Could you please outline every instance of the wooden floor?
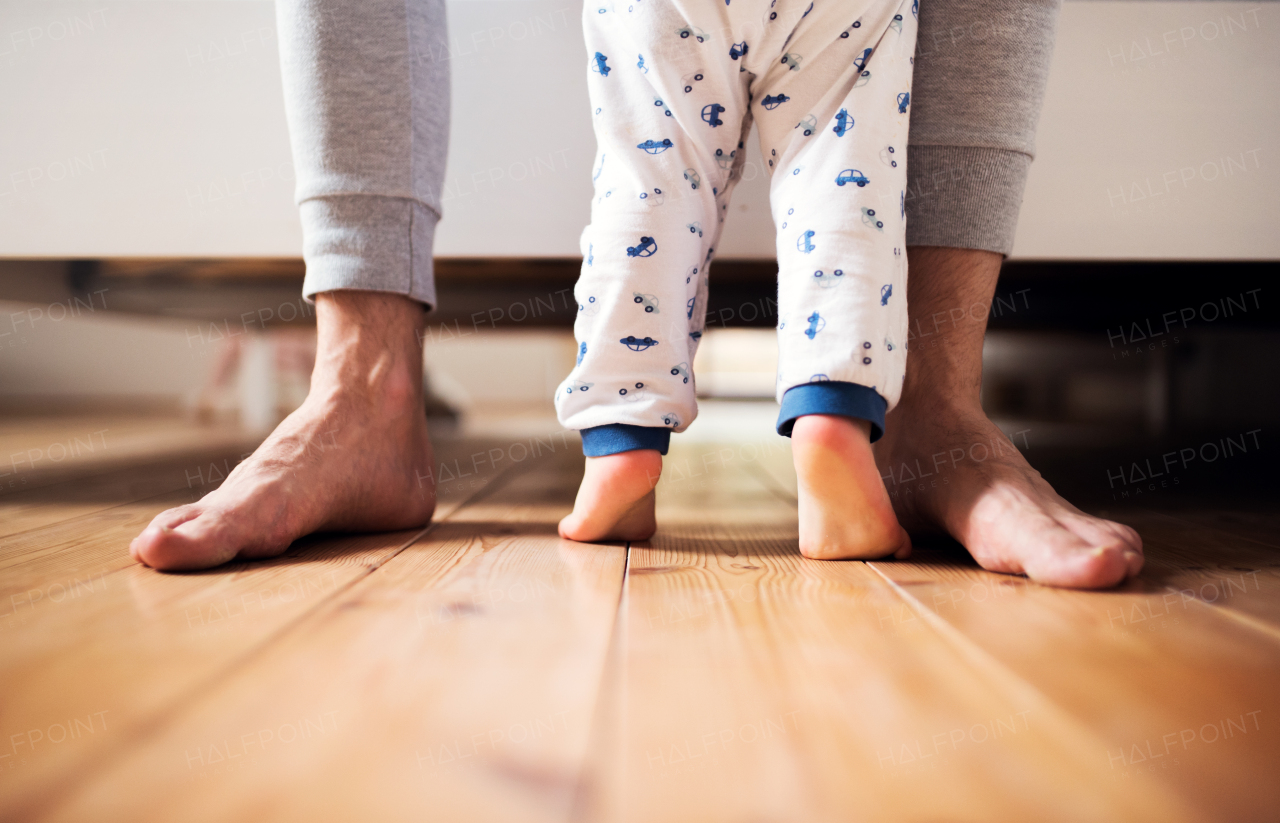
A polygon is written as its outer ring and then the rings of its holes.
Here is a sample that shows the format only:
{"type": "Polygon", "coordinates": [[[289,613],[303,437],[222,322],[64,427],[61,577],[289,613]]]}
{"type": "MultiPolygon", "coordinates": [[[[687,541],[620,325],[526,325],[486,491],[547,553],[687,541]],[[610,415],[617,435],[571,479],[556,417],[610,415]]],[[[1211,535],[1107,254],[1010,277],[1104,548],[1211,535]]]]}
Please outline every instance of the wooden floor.
{"type": "Polygon", "coordinates": [[[1174,515],[1134,508],[1112,512],[1142,532],[1150,561],[1143,576],[1117,592],[1056,591],[981,570],[954,548],[920,549],[910,562],[814,562],[797,553],[794,484],[784,441],[676,446],[659,490],[660,533],[643,545],[584,545],[558,540],[554,525],[570,508],[583,460],[577,442],[562,436],[441,442],[442,505],[425,531],[308,538],[280,559],[191,574],[160,574],[130,562],[126,544],[156,512],[207,492],[252,444],[232,431],[82,421],[42,430],[0,427],[2,454],[29,453],[0,496],[0,820],[665,821],[1262,821],[1280,818],[1280,515],[1186,509],[1174,515]],[[98,429],[112,448],[55,461],[31,451],[98,429]]]}

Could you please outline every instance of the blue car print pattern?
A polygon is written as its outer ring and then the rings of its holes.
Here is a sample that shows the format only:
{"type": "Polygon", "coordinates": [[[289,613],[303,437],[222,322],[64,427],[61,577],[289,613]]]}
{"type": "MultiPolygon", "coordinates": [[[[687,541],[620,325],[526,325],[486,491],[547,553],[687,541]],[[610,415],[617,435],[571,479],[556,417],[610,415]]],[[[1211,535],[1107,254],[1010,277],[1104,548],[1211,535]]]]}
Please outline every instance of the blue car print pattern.
{"type": "Polygon", "coordinates": [[[854,119],[845,108],[841,108],[836,117],[835,125],[833,131],[838,137],[842,137],[851,130],[854,125],[854,119]]]}
{"type": "Polygon", "coordinates": [[[657,155],[671,148],[674,144],[668,137],[661,140],[648,139],[636,145],[639,148],[650,154],[657,155]]]}
{"type": "MultiPolygon", "coordinates": [[[[776,230],[778,359],[777,400],[794,386],[832,382],[855,383],[879,394],[891,409],[900,395],[907,340],[905,209],[907,143],[919,0],[866,0],[851,23],[848,4],[810,0],[732,0],[690,5],[673,0],[592,0],[583,18],[592,122],[597,139],[590,223],[582,233],[574,366],[556,393],[557,415],[567,428],[587,430],[614,422],[678,433],[698,414],[692,366],[707,324],[725,317],[710,292],[709,267],[725,226],[738,179],[767,182],[776,230]],[[751,131],[758,133],[761,158],[743,154],[751,131]]],[[[749,323],[755,307],[734,308],[749,323]]]]}
{"type": "Polygon", "coordinates": [[[847,169],[839,174],[835,181],[837,185],[842,187],[849,183],[853,183],[860,187],[864,187],[871,181],[857,169],[847,169]]]}
{"type": "Polygon", "coordinates": [[[633,335],[628,335],[627,337],[621,338],[620,342],[633,351],[641,352],[659,344],[659,341],[648,336],[642,338],[638,338],[633,335]]]}
{"type": "Polygon", "coordinates": [[[648,257],[653,255],[657,249],[657,244],[653,237],[644,236],[640,238],[640,242],[636,246],[627,248],[627,256],[635,258],[648,257]]]}

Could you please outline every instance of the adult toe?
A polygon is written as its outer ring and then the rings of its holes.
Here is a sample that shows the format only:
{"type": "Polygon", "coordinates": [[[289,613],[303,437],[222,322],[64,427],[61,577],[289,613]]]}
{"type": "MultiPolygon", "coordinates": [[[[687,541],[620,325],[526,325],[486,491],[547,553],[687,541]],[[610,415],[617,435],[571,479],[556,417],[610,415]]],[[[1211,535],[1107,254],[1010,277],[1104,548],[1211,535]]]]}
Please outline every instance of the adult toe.
{"type": "Polygon", "coordinates": [[[1142,553],[1142,539],[1134,529],[1124,524],[1086,514],[1077,510],[1066,512],[1058,512],[1055,519],[1086,541],[1104,545],[1118,542],[1128,549],[1142,553]]]}
{"type": "Polygon", "coordinates": [[[196,512],[195,517],[177,518],[177,525],[169,525],[170,520],[158,518],[131,543],[130,554],[138,561],[158,570],[175,571],[209,568],[233,559],[240,548],[227,538],[226,528],[212,512],[196,512]]]}
{"type": "Polygon", "coordinates": [[[169,534],[176,527],[199,516],[202,510],[199,504],[190,504],[165,510],[154,517],[145,529],[131,541],[129,548],[131,557],[136,561],[152,565],[147,559],[156,557],[156,543],[164,542],[169,534]]]}
{"type": "Polygon", "coordinates": [[[1015,518],[1008,512],[1001,523],[988,523],[983,535],[983,546],[973,554],[982,566],[992,571],[1022,573],[1040,584],[1070,588],[1104,588],[1117,585],[1133,572],[1129,544],[1118,535],[1107,532],[1081,534],[1037,507],[1020,510],[1015,518]]]}
{"type": "Polygon", "coordinates": [[[1140,572],[1144,562],[1143,542],[1141,537],[1136,530],[1124,524],[1079,513],[1059,518],[1059,521],[1084,541],[1110,554],[1118,554],[1125,573],[1120,580],[1135,576],[1140,572]]]}
{"type": "Polygon", "coordinates": [[[1119,584],[1141,568],[1141,554],[1137,555],[1136,567],[1133,552],[1120,540],[1097,543],[1084,540],[1063,526],[1058,526],[1054,537],[1044,537],[1046,549],[1031,556],[1024,565],[1027,576],[1040,583],[1057,587],[1091,589],[1108,588],[1119,584]]]}

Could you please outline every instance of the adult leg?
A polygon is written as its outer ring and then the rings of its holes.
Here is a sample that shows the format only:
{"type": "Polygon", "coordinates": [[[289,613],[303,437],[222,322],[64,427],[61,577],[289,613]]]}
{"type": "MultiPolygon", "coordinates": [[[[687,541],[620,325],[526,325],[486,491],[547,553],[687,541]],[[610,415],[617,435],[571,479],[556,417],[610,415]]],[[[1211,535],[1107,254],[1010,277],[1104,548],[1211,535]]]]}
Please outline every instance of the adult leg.
{"type": "Polygon", "coordinates": [[[317,297],[318,353],[308,397],[220,487],[197,502],[162,512],[130,545],[133,558],[159,569],[205,569],[237,558],[250,559],[277,556],[299,537],[318,530],[388,530],[414,527],[430,520],[435,500],[431,453],[423,412],[420,334],[424,319],[420,303],[395,295],[353,291],[323,293],[317,297]]]}
{"type": "Polygon", "coordinates": [[[162,512],[130,545],[134,558],[161,570],[202,568],[238,559],[280,555],[296,538],[317,530],[374,530],[406,528],[426,523],[434,510],[435,490],[423,407],[421,335],[425,306],[435,303],[431,258],[447,139],[448,87],[443,0],[282,0],[277,4],[286,105],[297,176],[307,272],[304,294],[317,300],[317,358],[308,399],[216,490],[197,503],[162,512]]]}
{"type": "Polygon", "coordinates": [[[1002,258],[1011,248],[1051,56],[1059,0],[958,0],[948,3],[927,3],[920,6],[908,171],[910,184],[906,201],[909,268],[909,314],[913,331],[902,398],[886,422],[886,436],[876,444],[877,460],[901,522],[911,531],[946,531],[964,544],[982,566],[991,570],[1025,574],[1044,584],[1086,588],[1112,586],[1142,569],[1141,539],[1128,527],[1083,514],[1057,495],[983,413],[979,400],[985,313],[970,308],[990,305],[1002,258]]]}
{"type": "Polygon", "coordinates": [[[911,533],[944,531],[959,540],[983,567],[993,571],[1024,574],[1039,582],[1059,586],[1088,588],[1112,586],[1142,569],[1141,538],[1129,527],[1086,515],[1059,496],[983,412],[979,398],[986,313],[968,308],[990,305],[1003,256],[997,253],[969,249],[910,247],[908,301],[916,337],[908,352],[907,374],[900,403],[886,418],[886,435],[876,445],[877,460],[901,523],[911,533]],[[952,309],[964,310],[964,319],[956,323],[952,309]]]}

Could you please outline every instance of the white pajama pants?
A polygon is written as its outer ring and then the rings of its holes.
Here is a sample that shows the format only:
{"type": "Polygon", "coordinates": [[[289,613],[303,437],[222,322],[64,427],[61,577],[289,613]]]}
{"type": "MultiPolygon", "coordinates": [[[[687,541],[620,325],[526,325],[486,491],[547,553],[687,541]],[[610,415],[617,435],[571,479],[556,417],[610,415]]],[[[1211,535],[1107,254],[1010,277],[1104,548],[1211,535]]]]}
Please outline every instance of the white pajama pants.
{"type": "Polygon", "coordinates": [[[561,424],[582,431],[588,455],[665,446],[670,433],[684,430],[696,416],[693,358],[705,324],[709,270],[734,186],[748,160],[743,147],[753,121],[758,123],[778,240],[778,399],[784,406],[778,430],[786,435],[799,414],[831,413],[871,419],[875,437],[900,394],[906,361],[905,165],[918,0],[590,0],[583,11],[597,148],[592,222],[582,234],[583,268],[576,287],[578,359],[573,371],[556,393],[561,424]]]}

